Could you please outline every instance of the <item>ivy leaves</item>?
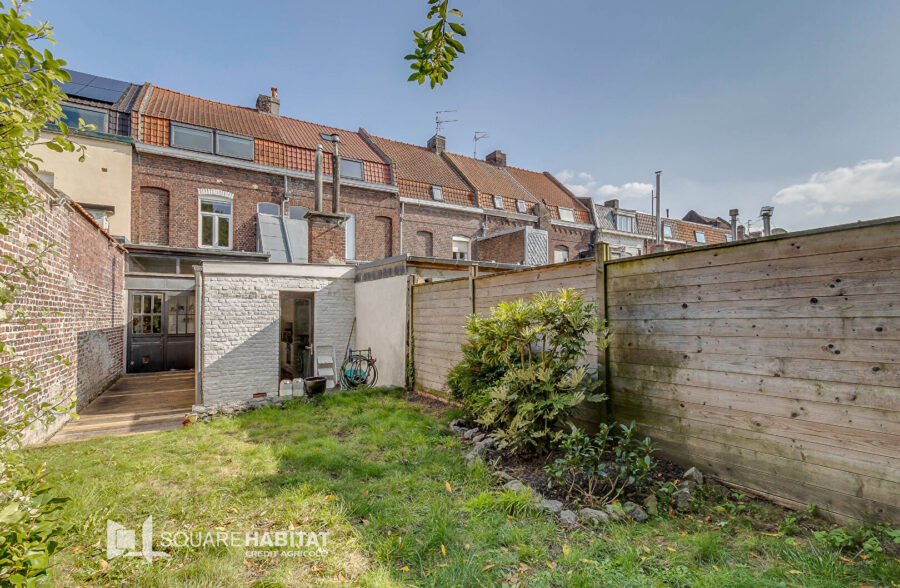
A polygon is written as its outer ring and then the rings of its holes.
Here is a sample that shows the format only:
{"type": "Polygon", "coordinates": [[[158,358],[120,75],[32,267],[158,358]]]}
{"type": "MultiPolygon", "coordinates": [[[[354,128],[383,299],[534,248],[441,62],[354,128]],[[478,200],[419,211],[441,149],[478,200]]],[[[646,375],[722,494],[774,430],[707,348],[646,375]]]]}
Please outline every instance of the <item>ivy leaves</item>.
{"type": "Polygon", "coordinates": [[[435,23],[419,31],[413,31],[416,50],[404,58],[413,62],[409,65],[413,71],[407,81],[417,81],[419,85],[428,81],[432,89],[444,82],[454,68],[453,63],[460,53],[465,53],[463,45],[455,36],[466,37],[466,31],[462,23],[451,21],[451,17],[462,18],[463,14],[458,9],[448,8],[449,0],[428,0],[429,10],[426,18],[430,21],[436,18],[435,23]]]}

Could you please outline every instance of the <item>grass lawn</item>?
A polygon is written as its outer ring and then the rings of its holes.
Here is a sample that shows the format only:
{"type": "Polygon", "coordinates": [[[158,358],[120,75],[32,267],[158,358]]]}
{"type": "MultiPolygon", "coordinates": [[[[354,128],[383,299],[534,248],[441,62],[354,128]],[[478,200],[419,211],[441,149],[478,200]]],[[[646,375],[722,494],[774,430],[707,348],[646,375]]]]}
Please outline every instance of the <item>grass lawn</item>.
{"type": "Polygon", "coordinates": [[[48,462],[50,478],[70,500],[62,514],[70,528],[56,557],[55,582],[60,585],[221,586],[288,586],[313,584],[475,586],[507,583],[532,586],[824,586],[900,584],[900,566],[895,559],[879,554],[863,559],[839,553],[806,536],[789,537],[773,530],[784,510],[765,504],[753,504],[751,517],[737,505],[714,508],[714,522],[703,513],[676,518],[655,518],[644,524],[611,524],[598,529],[563,530],[550,515],[534,512],[522,497],[497,490],[486,467],[467,468],[460,443],[444,426],[454,413],[437,414],[404,399],[399,390],[375,390],[329,394],[316,403],[292,402],[285,409],[268,408],[164,433],[87,441],[30,450],[30,459],[48,462]],[[153,515],[157,539],[163,531],[328,531],[328,554],[322,557],[246,558],[243,547],[171,547],[171,558],[150,563],[138,558],[106,558],[107,518],[137,530],[148,515],[153,515]]]}

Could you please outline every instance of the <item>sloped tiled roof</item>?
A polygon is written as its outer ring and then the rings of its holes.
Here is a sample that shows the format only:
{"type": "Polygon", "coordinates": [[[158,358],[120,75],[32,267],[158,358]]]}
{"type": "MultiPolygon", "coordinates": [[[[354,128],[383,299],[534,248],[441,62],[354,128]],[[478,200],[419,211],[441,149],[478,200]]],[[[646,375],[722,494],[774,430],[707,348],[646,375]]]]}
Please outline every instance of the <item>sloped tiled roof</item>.
{"type": "MultiPolygon", "coordinates": [[[[694,231],[702,231],[706,237],[706,244],[726,243],[726,236],[730,231],[712,226],[671,218],[662,218],[663,224],[673,227],[673,238],[690,243],[697,243],[694,231]]],[[[655,216],[639,212],[636,214],[638,231],[641,235],[651,239],[655,237],[655,216]]]]}
{"type": "Polygon", "coordinates": [[[469,187],[450,166],[443,158],[427,148],[370,135],[369,136],[377,147],[393,162],[396,178],[470,191],[469,187]]]}
{"type": "MultiPolygon", "coordinates": [[[[242,107],[196,97],[153,85],[152,90],[143,111],[143,115],[210,128],[307,149],[315,149],[317,144],[322,144],[325,152],[332,152],[332,142],[321,139],[319,133],[339,133],[341,156],[382,163],[381,157],[356,132],[320,125],[283,116],[275,117],[259,112],[254,108],[242,107]]],[[[135,104],[139,109],[145,91],[135,104]]]]}
{"type": "Polygon", "coordinates": [[[507,171],[534,196],[548,206],[563,207],[573,209],[579,222],[590,222],[589,213],[577,199],[571,196],[545,174],[515,167],[507,166],[507,171]]]}
{"type": "Polygon", "coordinates": [[[534,198],[508,174],[501,168],[473,158],[445,151],[445,154],[479,193],[502,196],[514,200],[518,199],[534,203],[534,198]]]}

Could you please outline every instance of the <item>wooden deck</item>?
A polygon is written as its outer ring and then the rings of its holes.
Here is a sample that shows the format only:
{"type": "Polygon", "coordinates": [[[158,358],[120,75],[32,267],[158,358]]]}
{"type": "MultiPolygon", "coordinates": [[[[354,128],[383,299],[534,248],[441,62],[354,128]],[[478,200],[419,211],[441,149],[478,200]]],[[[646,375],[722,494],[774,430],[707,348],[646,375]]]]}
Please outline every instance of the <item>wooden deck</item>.
{"type": "Polygon", "coordinates": [[[79,413],[79,419],[70,421],[48,441],[49,445],[106,436],[120,436],[177,429],[181,427],[186,414],[190,412],[195,396],[194,371],[184,372],[130,375],[124,376],[79,413]]]}

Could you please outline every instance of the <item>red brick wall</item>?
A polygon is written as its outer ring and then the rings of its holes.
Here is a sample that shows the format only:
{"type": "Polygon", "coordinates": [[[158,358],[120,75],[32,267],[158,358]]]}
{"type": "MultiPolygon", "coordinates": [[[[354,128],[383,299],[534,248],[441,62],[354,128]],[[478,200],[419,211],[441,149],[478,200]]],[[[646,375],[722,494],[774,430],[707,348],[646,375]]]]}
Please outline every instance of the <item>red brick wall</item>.
{"type": "Polygon", "coordinates": [[[523,263],[525,256],[525,230],[518,230],[513,232],[509,232],[495,236],[491,236],[478,240],[475,249],[475,259],[482,261],[494,261],[502,263],[523,263]]]}
{"type": "Polygon", "coordinates": [[[138,243],[146,244],[169,245],[169,191],[151,187],[143,187],[137,195],[134,209],[135,213],[132,223],[133,227],[133,240],[138,243]]]}
{"type": "Polygon", "coordinates": [[[345,255],[345,229],[340,219],[332,216],[317,215],[313,213],[308,217],[309,225],[309,263],[343,263],[345,255]]]}
{"type": "MultiPolygon", "coordinates": [[[[124,329],[127,314],[124,304],[124,253],[86,216],[70,207],[46,205],[43,211],[31,214],[15,226],[9,235],[0,236],[0,252],[18,259],[28,255],[28,243],[56,243],[57,254],[47,258],[44,263],[46,274],[40,276],[35,283],[25,287],[24,294],[18,301],[29,316],[37,317],[47,310],[41,321],[46,329],[9,323],[0,327],[3,342],[16,347],[20,358],[38,364],[40,376],[37,399],[51,401],[59,394],[70,398],[75,394],[78,408],[85,406],[123,373],[124,329]],[[53,360],[58,354],[63,361],[53,360]]],[[[46,201],[47,193],[40,184],[23,174],[30,192],[46,201]]],[[[8,401],[0,405],[0,419],[12,419],[15,411],[8,401]]],[[[36,443],[46,437],[46,431],[33,431],[29,440],[36,443]]],[[[0,271],[9,271],[9,263],[0,258],[0,271]]],[[[53,425],[53,431],[63,423],[59,421],[53,425]]]]}
{"type": "MultiPolygon", "coordinates": [[[[256,251],[256,206],[258,202],[270,202],[280,205],[283,193],[283,176],[232,168],[157,155],[138,154],[134,157],[132,198],[134,206],[139,209],[142,190],[148,187],[166,190],[169,194],[169,246],[198,248],[198,188],[209,188],[223,190],[233,194],[233,249],[245,251],[256,251]]],[[[356,215],[356,257],[360,260],[380,260],[387,251],[397,254],[399,205],[395,194],[360,189],[342,184],[341,191],[340,212],[348,212],[356,215]],[[377,216],[390,220],[390,227],[385,220],[377,220],[377,216]]],[[[314,209],[314,186],[312,181],[289,178],[289,187],[293,196],[287,206],[300,205],[314,209]]],[[[323,212],[331,212],[331,185],[325,183],[323,212]]],[[[139,234],[138,219],[132,218],[133,234],[139,234]]]]}
{"type": "Polygon", "coordinates": [[[549,249],[548,262],[553,264],[554,258],[554,251],[556,246],[561,245],[568,247],[570,261],[578,258],[579,254],[584,251],[588,251],[591,247],[593,230],[589,230],[570,227],[563,227],[556,225],[551,225],[548,235],[549,243],[549,249]]]}

